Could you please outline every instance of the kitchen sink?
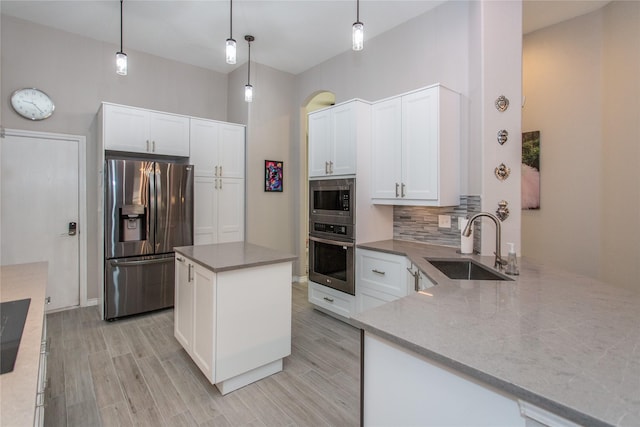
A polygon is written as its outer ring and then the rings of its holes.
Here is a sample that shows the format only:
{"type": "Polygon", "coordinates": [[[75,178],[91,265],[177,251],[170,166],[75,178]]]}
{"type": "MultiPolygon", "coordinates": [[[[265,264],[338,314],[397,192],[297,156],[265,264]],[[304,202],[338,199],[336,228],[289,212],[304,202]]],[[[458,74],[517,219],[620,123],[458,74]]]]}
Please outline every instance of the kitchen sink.
{"type": "Polygon", "coordinates": [[[512,281],[514,280],[473,260],[469,259],[434,259],[425,257],[425,259],[449,278],[456,280],[481,280],[504,281],[512,281]]]}

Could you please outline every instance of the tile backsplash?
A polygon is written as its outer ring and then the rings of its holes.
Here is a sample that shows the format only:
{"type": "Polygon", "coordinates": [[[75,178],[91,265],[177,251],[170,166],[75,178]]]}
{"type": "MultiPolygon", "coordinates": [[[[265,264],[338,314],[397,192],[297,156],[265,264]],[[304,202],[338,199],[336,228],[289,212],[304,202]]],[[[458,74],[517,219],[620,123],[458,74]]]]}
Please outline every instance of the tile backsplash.
{"type": "MultiPolygon", "coordinates": [[[[480,196],[469,196],[460,196],[460,205],[451,207],[394,206],[393,220],[394,234],[394,239],[422,242],[460,248],[460,235],[461,231],[458,225],[458,218],[467,218],[480,211],[480,196]],[[449,215],[451,219],[451,228],[439,228],[439,215],[449,215]]],[[[480,220],[474,224],[474,250],[479,250],[481,231],[480,220]]]]}

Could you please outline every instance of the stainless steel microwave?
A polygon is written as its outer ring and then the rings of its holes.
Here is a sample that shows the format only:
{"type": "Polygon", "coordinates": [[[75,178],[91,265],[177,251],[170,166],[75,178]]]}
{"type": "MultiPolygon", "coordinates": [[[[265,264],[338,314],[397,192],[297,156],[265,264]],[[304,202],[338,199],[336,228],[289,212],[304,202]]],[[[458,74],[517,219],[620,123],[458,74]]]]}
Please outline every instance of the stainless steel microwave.
{"type": "Polygon", "coordinates": [[[341,224],[355,224],[355,178],[343,178],[341,179],[333,179],[313,180],[309,182],[309,211],[310,221],[330,222],[341,224]]]}

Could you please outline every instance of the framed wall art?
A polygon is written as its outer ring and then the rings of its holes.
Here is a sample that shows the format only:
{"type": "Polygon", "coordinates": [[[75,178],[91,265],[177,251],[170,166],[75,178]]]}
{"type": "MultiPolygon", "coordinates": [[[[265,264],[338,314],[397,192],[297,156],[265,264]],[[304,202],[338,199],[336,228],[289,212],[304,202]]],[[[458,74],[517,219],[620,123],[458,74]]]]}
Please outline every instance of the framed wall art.
{"type": "Polygon", "coordinates": [[[540,131],[532,131],[522,133],[522,181],[521,185],[522,195],[522,209],[540,209],[540,131]]]}
{"type": "Polygon", "coordinates": [[[265,192],[283,192],[283,161],[265,160],[265,192]]]}

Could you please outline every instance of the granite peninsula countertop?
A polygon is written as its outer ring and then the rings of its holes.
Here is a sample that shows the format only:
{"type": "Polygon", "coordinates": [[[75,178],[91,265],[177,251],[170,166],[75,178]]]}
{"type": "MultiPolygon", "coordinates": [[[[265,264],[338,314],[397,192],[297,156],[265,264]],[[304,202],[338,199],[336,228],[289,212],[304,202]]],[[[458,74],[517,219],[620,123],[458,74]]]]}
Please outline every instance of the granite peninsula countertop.
{"type": "Polygon", "coordinates": [[[357,247],[408,256],[437,286],[427,289],[428,294],[417,293],[362,313],[351,319],[354,325],[482,382],[579,424],[591,426],[640,426],[640,292],[615,286],[519,258],[520,275],[513,281],[462,281],[448,279],[423,258],[471,258],[493,267],[494,256],[461,255],[453,248],[403,241],[389,240],[358,245],[357,247]]]}
{"type": "Polygon", "coordinates": [[[187,246],[174,248],[175,252],[179,253],[195,261],[215,273],[227,271],[273,264],[295,260],[297,257],[279,250],[244,242],[229,243],[187,246]]]}
{"type": "Polygon", "coordinates": [[[13,371],[0,375],[0,426],[34,426],[37,388],[43,325],[48,266],[46,262],[0,266],[0,301],[4,302],[31,298],[15,365],[13,371]]]}

